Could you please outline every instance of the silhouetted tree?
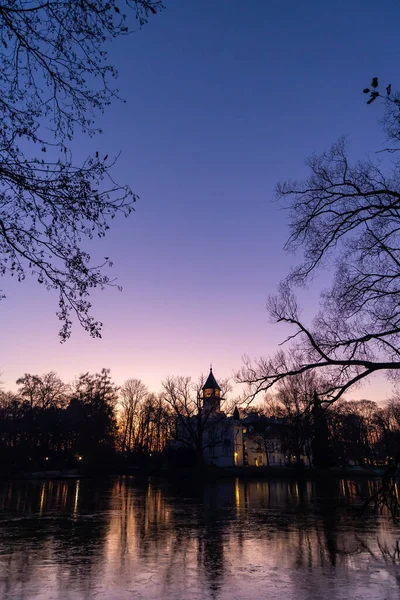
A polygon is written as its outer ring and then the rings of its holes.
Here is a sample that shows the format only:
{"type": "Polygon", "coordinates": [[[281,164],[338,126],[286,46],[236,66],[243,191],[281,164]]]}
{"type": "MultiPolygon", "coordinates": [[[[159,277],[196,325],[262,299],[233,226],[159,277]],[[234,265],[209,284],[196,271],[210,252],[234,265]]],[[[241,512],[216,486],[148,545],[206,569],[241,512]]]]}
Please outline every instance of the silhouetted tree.
{"type": "Polygon", "coordinates": [[[141,403],[137,414],[136,433],[134,445],[137,452],[150,455],[154,452],[160,452],[165,446],[170,427],[170,411],[168,406],[164,401],[162,397],[154,394],[148,393],[141,403]]]}
{"type": "Polygon", "coordinates": [[[118,388],[112,383],[109,369],[102,369],[101,373],[93,375],[88,373],[80,376],[77,381],[69,404],[66,410],[66,416],[69,435],[69,448],[72,453],[83,457],[84,464],[101,465],[102,460],[108,460],[114,452],[116,440],[116,418],[114,409],[117,401],[117,394],[118,388]]]}
{"type": "Polygon", "coordinates": [[[28,400],[32,408],[35,407],[47,408],[52,407],[62,407],[66,404],[69,390],[67,385],[63,383],[56,373],[52,372],[39,376],[26,373],[15,382],[19,385],[18,394],[28,400]]]}
{"type": "Polygon", "coordinates": [[[384,408],[380,408],[377,412],[377,422],[381,433],[380,444],[380,459],[390,463],[400,447],[400,399],[398,395],[396,395],[389,400],[388,404],[384,408]]]}
{"type": "Polygon", "coordinates": [[[195,450],[197,465],[202,466],[204,450],[219,444],[226,438],[227,414],[234,410],[234,404],[230,405],[225,401],[224,396],[230,389],[229,381],[225,380],[219,383],[221,390],[221,402],[226,412],[215,413],[211,408],[207,409],[203,406],[202,387],[205,380],[202,376],[197,383],[192,382],[191,377],[173,376],[162,382],[163,388],[162,398],[172,409],[175,422],[174,437],[182,446],[195,450]]]}
{"type": "MultiPolygon", "coordinates": [[[[101,265],[93,265],[82,245],[83,238],[103,237],[109,228],[109,222],[119,213],[130,215],[135,196],[129,187],[117,184],[109,173],[113,162],[104,151],[88,157],[82,164],[74,164],[70,144],[77,130],[91,136],[95,132],[94,113],[105,109],[116,95],[109,82],[118,72],[107,63],[106,45],[109,41],[128,32],[125,16],[121,12],[116,0],[77,1],[73,0],[14,0],[1,3],[0,8],[0,237],[0,275],[9,274],[22,281],[28,273],[48,289],[57,290],[59,297],[58,317],[63,322],[60,331],[61,340],[68,338],[71,330],[71,312],[75,314],[83,327],[93,336],[99,336],[101,324],[90,315],[89,293],[93,288],[114,285],[102,268],[112,264],[106,257],[101,265]]],[[[159,0],[127,0],[125,5],[135,11],[141,26],[150,13],[155,13],[163,7],[159,0]]]]}
{"type": "MultiPolygon", "coordinates": [[[[294,341],[294,351],[286,356],[281,352],[273,358],[260,360],[254,367],[248,361],[239,378],[253,385],[253,392],[267,389],[281,379],[296,373],[314,370],[322,373],[332,384],[326,390],[326,399],[333,401],[339,398],[348,388],[376,371],[387,370],[393,374],[400,369],[400,323],[398,314],[400,270],[400,245],[399,234],[400,212],[400,183],[397,160],[387,174],[371,160],[360,161],[352,167],[347,157],[345,141],[341,140],[328,151],[307,161],[311,174],[305,182],[289,182],[278,185],[278,196],[286,202],[291,211],[291,234],[286,247],[292,250],[303,249],[305,260],[282,282],[278,296],[270,298],[269,307],[274,320],[292,325],[295,332],[285,341],[294,341]],[[310,327],[301,320],[299,308],[293,290],[295,286],[306,284],[318,267],[324,266],[334,258],[335,272],[331,288],[323,292],[321,298],[321,310],[310,327]],[[301,360],[296,360],[301,352],[301,360]]],[[[400,141],[400,100],[390,95],[385,100],[388,113],[385,120],[386,130],[394,142],[400,141]]],[[[373,83],[373,98],[378,84],[376,78],[373,83]]]]}
{"type": "Polygon", "coordinates": [[[98,399],[114,408],[118,399],[118,387],[112,382],[110,374],[110,369],[103,368],[100,373],[93,374],[87,373],[80,375],[75,384],[75,388],[73,392],[73,396],[78,398],[84,402],[89,402],[94,399],[98,399]]]}
{"type": "MultiPolygon", "coordinates": [[[[289,274],[280,287],[278,295],[269,299],[269,308],[274,321],[290,324],[294,332],[285,340],[292,343],[292,352],[286,355],[281,351],[274,357],[257,361],[254,365],[248,359],[238,376],[240,381],[249,383],[252,396],[260,391],[265,391],[282,379],[308,371],[317,371],[331,384],[326,387],[323,400],[334,403],[352,386],[377,371],[386,371],[394,378],[400,371],[400,320],[398,308],[400,301],[400,183],[397,154],[400,137],[400,98],[388,87],[384,96],[378,91],[378,81],[375,77],[365,92],[370,95],[368,102],[372,102],[378,98],[384,102],[386,113],[383,123],[390,145],[384,167],[368,158],[352,165],[347,156],[346,145],[342,139],[328,151],[307,161],[310,173],[304,182],[286,182],[278,186],[277,194],[290,210],[290,236],[286,246],[291,250],[303,250],[303,262],[289,274]],[[321,294],[321,310],[309,325],[301,317],[294,290],[295,286],[304,286],[319,268],[325,268],[330,261],[335,265],[332,286],[321,294]]],[[[393,460],[393,473],[400,463],[400,447],[393,460]]]]}
{"type": "Polygon", "coordinates": [[[150,447],[151,451],[158,453],[162,452],[167,444],[168,440],[172,438],[173,418],[171,408],[164,400],[162,394],[156,395],[158,396],[152,395],[153,402],[152,423],[152,443],[150,447]]]}
{"type": "Polygon", "coordinates": [[[134,379],[128,379],[123,385],[120,391],[119,400],[119,404],[121,408],[120,417],[120,425],[122,429],[122,433],[121,450],[123,455],[127,451],[132,451],[134,444],[135,436],[136,422],[140,404],[148,395],[148,389],[140,380],[134,379]]]}
{"type": "Polygon", "coordinates": [[[303,463],[303,457],[307,457],[311,465],[312,416],[312,408],[315,391],[318,384],[318,380],[313,373],[304,373],[280,381],[276,387],[275,394],[266,396],[264,403],[265,414],[284,419],[285,426],[279,428],[281,448],[290,458],[291,463],[293,455],[295,463],[299,465],[303,463]]]}
{"type": "Polygon", "coordinates": [[[335,457],[326,415],[326,410],[323,409],[321,402],[315,390],[314,392],[311,413],[312,418],[311,433],[311,440],[312,462],[314,467],[325,468],[329,468],[335,465],[336,461],[336,457],[335,457]]]}

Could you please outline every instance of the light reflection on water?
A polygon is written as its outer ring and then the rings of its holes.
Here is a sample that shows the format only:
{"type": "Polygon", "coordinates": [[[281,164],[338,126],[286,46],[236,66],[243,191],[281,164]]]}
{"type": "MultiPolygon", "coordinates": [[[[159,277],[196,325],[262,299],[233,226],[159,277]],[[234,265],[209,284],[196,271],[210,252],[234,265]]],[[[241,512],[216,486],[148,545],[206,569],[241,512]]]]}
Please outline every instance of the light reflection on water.
{"type": "Polygon", "coordinates": [[[338,506],[341,500],[373,491],[375,482],[342,480],[325,482],[311,481],[246,481],[235,479],[195,485],[187,482],[173,485],[152,480],[138,481],[130,479],[99,481],[84,479],[73,481],[23,481],[3,482],[0,486],[0,599],[5,600],[87,600],[93,598],[104,600],[144,599],[187,600],[270,599],[299,600],[327,598],[334,600],[397,600],[400,595],[400,565],[396,545],[400,532],[388,519],[366,515],[355,520],[351,511],[338,506]]]}

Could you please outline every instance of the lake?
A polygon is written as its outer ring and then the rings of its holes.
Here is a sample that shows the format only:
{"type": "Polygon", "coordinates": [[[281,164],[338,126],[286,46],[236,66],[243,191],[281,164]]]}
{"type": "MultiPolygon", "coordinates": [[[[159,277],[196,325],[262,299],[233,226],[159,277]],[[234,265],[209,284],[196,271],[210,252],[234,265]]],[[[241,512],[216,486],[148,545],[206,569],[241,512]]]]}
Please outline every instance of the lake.
{"type": "Polygon", "coordinates": [[[89,479],[5,481],[0,483],[0,600],[133,600],[137,599],[194,600],[256,600],[260,599],[301,600],[328,598],[332,600],[398,600],[400,593],[400,561],[399,552],[400,528],[387,518],[369,513],[354,517],[353,509],[344,506],[344,501],[353,500],[372,491],[375,482],[364,480],[293,481],[285,480],[268,481],[229,479],[206,483],[182,481],[172,483],[154,479],[123,478],[98,481],[89,479]]]}

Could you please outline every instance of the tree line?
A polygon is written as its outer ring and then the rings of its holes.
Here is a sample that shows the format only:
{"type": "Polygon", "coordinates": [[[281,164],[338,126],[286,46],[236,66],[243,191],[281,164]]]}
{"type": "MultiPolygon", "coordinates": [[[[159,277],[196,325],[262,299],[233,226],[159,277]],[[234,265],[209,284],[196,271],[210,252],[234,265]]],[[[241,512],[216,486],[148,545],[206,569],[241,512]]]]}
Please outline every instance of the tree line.
{"type": "Polygon", "coordinates": [[[148,392],[146,387],[138,380],[127,380],[120,390],[112,381],[109,369],[102,369],[101,373],[80,375],[72,384],[66,384],[53,372],[39,376],[26,374],[17,380],[17,392],[0,392],[0,454],[3,473],[49,469],[78,468],[92,470],[108,470],[118,467],[117,459],[124,455],[149,456],[154,452],[159,453],[165,446],[170,427],[169,413],[162,399],[148,392]]]}
{"type": "MultiPolygon", "coordinates": [[[[198,465],[211,442],[218,443],[210,434],[215,428],[215,418],[220,419],[217,429],[224,432],[223,424],[229,427],[230,419],[254,415],[255,409],[242,407],[238,412],[239,400],[226,400],[230,390],[228,381],[221,382],[223,390],[222,411],[218,418],[205,414],[202,404],[202,377],[196,383],[187,377],[169,377],[163,382],[160,394],[153,394],[139,379],[129,378],[120,388],[113,382],[108,368],[98,373],[81,374],[73,383],[65,384],[54,371],[41,375],[25,374],[17,380],[18,389],[14,392],[0,391],[0,462],[2,475],[18,472],[79,468],[84,471],[124,471],[139,467],[158,467],[162,464],[198,465]]],[[[319,402],[313,377],[308,373],[281,382],[274,393],[268,394],[256,412],[264,424],[253,435],[267,457],[278,448],[288,456],[287,462],[295,466],[302,464],[312,467],[380,466],[390,463],[400,443],[400,397],[394,397],[384,407],[371,400],[343,400],[325,407],[319,402]]]]}
{"type": "Polygon", "coordinates": [[[207,445],[205,435],[212,424],[210,418],[202,413],[201,388],[204,382],[204,377],[193,383],[189,377],[168,377],[162,384],[162,393],[154,394],[138,379],[130,378],[120,388],[112,381],[110,370],[105,368],[95,374],[87,373],[80,375],[73,383],[65,383],[54,371],[38,376],[26,373],[17,380],[17,392],[0,390],[0,468],[4,474],[20,471],[27,471],[75,468],[92,470],[129,469],[135,466],[145,466],[150,462],[157,464],[157,460],[166,449],[169,441],[177,440],[185,454],[192,449],[202,452],[207,445]],[[182,427],[186,422],[185,435],[182,427]]]}
{"type": "Polygon", "coordinates": [[[316,392],[316,377],[310,372],[282,380],[274,393],[267,394],[259,414],[269,418],[272,423],[262,432],[260,443],[267,455],[279,445],[282,451],[289,457],[292,464],[304,464],[314,467],[347,467],[352,466],[369,467],[384,466],[392,463],[400,443],[400,396],[394,396],[383,406],[372,400],[348,400],[342,399],[333,404],[328,403],[324,405],[316,392]]]}

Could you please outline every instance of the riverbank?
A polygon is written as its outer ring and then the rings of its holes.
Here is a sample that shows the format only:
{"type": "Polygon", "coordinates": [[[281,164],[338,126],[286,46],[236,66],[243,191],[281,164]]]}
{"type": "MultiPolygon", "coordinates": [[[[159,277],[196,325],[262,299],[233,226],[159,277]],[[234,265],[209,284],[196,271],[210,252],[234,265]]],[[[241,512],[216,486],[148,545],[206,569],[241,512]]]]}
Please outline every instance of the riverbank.
{"type": "Polygon", "coordinates": [[[362,477],[363,478],[381,478],[385,472],[386,467],[376,467],[366,468],[356,467],[343,469],[339,468],[325,469],[327,470],[318,469],[283,467],[255,467],[250,466],[246,467],[207,468],[201,469],[172,469],[162,474],[172,478],[185,478],[189,479],[194,477],[208,479],[233,478],[237,477],[242,478],[272,479],[279,478],[295,478],[314,479],[323,477],[346,478],[362,477]]]}
{"type": "Polygon", "coordinates": [[[248,478],[267,479],[287,478],[292,479],[313,479],[325,477],[356,478],[381,478],[385,471],[385,467],[372,467],[368,468],[352,467],[344,469],[340,468],[333,468],[328,470],[287,467],[235,467],[215,468],[206,467],[201,469],[195,468],[182,468],[170,469],[134,468],[121,472],[102,472],[97,469],[93,470],[68,469],[62,470],[45,470],[30,472],[10,474],[1,479],[69,479],[113,477],[143,477],[152,476],[175,480],[179,478],[188,480],[193,478],[207,480],[234,478],[238,477],[242,479],[248,478]]]}

